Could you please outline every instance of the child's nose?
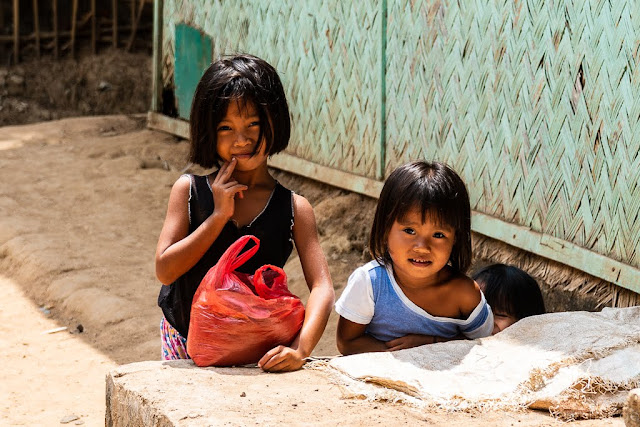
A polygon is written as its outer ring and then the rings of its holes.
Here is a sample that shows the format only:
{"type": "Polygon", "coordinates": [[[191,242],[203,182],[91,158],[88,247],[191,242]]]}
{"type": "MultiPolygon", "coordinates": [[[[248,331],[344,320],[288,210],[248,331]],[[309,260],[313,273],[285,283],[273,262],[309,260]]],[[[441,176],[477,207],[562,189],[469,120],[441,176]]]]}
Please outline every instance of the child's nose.
{"type": "Polygon", "coordinates": [[[421,251],[426,252],[430,251],[430,243],[428,239],[422,238],[418,238],[416,242],[415,249],[421,251]]]}
{"type": "Polygon", "coordinates": [[[239,132],[236,139],[236,145],[241,146],[243,146],[251,143],[250,139],[243,133],[241,132],[239,132]]]}

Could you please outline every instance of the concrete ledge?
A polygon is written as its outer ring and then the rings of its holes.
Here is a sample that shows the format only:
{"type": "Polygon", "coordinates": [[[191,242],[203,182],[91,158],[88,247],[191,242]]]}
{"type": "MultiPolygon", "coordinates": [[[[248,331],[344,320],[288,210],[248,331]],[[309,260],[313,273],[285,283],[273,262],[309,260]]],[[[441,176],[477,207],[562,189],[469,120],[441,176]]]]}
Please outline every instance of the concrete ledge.
{"type": "Polygon", "coordinates": [[[626,427],[640,427],[640,389],[634,389],[629,392],[628,398],[626,403],[623,409],[623,417],[626,427]]]}
{"type": "Polygon", "coordinates": [[[106,378],[106,426],[127,426],[131,427],[170,426],[247,425],[251,424],[270,425],[360,425],[381,423],[386,426],[396,424],[398,419],[420,423],[426,419],[419,412],[404,405],[385,404],[382,411],[382,403],[348,399],[342,399],[342,394],[338,386],[331,383],[321,372],[310,370],[281,374],[267,374],[256,368],[198,368],[189,360],[164,362],[160,361],[136,363],[122,366],[108,374],[106,378]]]}
{"type": "MultiPolygon", "coordinates": [[[[449,427],[492,427],[501,426],[535,427],[559,423],[544,412],[530,411],[505,412],[493,411],[470,413],[420,409],[405,403],[395,403],[391,401],[370,401],[343,397],[344,393],[353,396],[359,391],[350,389],[348,385],[338,386],[321,371],[305,369],[296,372],[280,374],[267,374],[256,368],[197,368],[192,361],[182,360],[168,362],[156,361],[142,362],[120,366],[106,376],[106,426],[152,427],[233,426],[259,425],[264,426],[303,425],[317,426],[356,425],[445,425],[449,427]]],[[[580,427],[623,426],[623,420],[619,417],[602,420],[585,420],[574,422],[580,427]]]]}

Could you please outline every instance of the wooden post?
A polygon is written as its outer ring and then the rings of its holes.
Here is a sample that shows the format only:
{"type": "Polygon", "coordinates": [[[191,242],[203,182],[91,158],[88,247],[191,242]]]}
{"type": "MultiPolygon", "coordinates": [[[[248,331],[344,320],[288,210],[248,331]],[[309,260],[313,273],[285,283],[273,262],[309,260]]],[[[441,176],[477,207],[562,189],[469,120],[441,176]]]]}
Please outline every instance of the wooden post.
{"type": "Polygon", "coordinates": [[[118,42],[118,13],[117,0],[112,0],[112,33],[113,31],[112,40],[112,44],[114,48],[117,48],[118,42]]]}
{"type": "Polygon", "coordinates": [[[14,42],[14,62],[17,64],[19,60],[19,0],[13,0],[13,14],[14,22],[13,26],[14,30],[13,34],[14,42]]]}
{"type": "Polygon", "coordinates": [[[129,39],[125,48],[126,51],[129,51],[133,42],[133,39],[135,35],[136,28],[136,0],[131,0],[131,31],[129,39]]]}
{"type": "Polygon", "coordinates": [[[78,4],[78,0],[73,0],[72,12],[71,33],[70,45],[71,55],[73,57],[75,57],[75,41],[77,22],[78,4]]]}
{"type": "Polygon", "coordinates": [[[35,38],[36,44],[37,57],[40,58],[41,54],[40,43],[40,34],[39,19],[38,0],[33,0],[34,27],[35,38]]]}
{"type": "MultiPolygon", "coordinates": [[[[130,37],[126,47],[126,51],[130,51],[133,44],[139,23],[144,8],[145,0],[139,0],[139,4],[137,14],[133,17],[134,19],[132,23],[132,27],[130,37]]],[[[136,1],[134,0],[131,2],[133,3],[136,1]]]]}
{"type": "Polygon", "coordinates": [[[58,22],[58,12],[57,8],[58,4],[58,0],[52,0],[53,18],[53,22],[54,44],[54,58],[58,59],[59,51],[59,45],[58,22]]]}
{"type": "Polygon", "coordinates": [[[91,40],[92,52],[95,56],[96,52],[96,0],[91,0],[91,40]]]}
{"type": "Polygon", "coordinates": [[[132,29],[135,21],[135,19],[136,1],[137,0],[131,0],[130,3],[130,10],[131,14],[130,21],[131,27],[132,29]]]}
{"type": "Polygon", "coordinates": [[[161,101],[163,83],[162,82],[162,37],[163,31],[162,27],[163,23],[162,15],[163,7],[163,0],[155,0],[153,5],[154,9],[153,14],[153,62],[152,75],[152,87],[151,110],[153,112],[160,112],[162,108],[161,101]]]}

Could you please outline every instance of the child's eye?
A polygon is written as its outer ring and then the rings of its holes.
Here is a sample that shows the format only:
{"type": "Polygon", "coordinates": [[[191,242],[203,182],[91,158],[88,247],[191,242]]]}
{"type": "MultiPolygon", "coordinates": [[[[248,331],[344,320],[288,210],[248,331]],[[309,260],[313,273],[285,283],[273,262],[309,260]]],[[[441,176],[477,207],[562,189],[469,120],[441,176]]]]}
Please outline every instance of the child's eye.
{"type": "Polygon", "coordinates": [[[413,235],[415,234],[415,230],[411,228],[407,227],[408,228],[404,228],[402,231],[406,233],[406,234],[413,235]]]}
{"type": "Polygon", "coordinates": [[[217,131],[226,131],[232,129],[228,126],[224,125],[218,127],[217,131]]]}
{"type": "Polygon", "coordinates": [[[436,238],[444,238],[446,237],[444,233],[440,232],[435,232],[433,236],[436,238]]]}
{"type": "Polygon", "coordinates": [[[260,122],[258,121],[254,121],[256,122],[251,122],[249,125],[249,127],[258,126],[260,126],[260,122]]]}

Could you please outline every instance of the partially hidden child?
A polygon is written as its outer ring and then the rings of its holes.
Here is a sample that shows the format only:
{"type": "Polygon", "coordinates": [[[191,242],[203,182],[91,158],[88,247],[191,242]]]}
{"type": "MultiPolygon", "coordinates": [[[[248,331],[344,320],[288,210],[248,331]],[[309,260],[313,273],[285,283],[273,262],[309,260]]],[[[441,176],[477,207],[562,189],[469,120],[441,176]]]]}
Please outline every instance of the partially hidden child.
{"type": "Polygon", "coordinates": [[[543,297],[539,286],[535,279],[524,271],[514,266],[502,264],[494,264],[482,268],[473,275],[474,280],[478,283],[494,313],[494,326],[492,334],[498,333],[520,320],[527,317],[546,313],[543,297]]]}
{"type": "Polygon", "coordinates": [[[325,329],[334,299],[334,294],[327,263],[319,243],[315,219],[311,206],[305,198],[287,189],[271,176],[267,167],[268,157],[286,149],[290,136],[290,115],[283,87],[275,69],[262,59],[249,55],[238,55],[214,61],[204,73],[195,91],[190,114],[190,161],[207,169],[217,167],[216,171],[206,176],[184,175],[177,180],[170,193],[166,218],[159,237],[156,254],[156,275],[163,284],[157,301],[163,312],[161,331],[163,360],[188,358],[186,340],[189,328],[191,303],[196,290],[204,276],[231,244],[243,235],[255,235],[260,241],[259,250],[251,259],[239,268],[240,272],[252,274],[259,267],[268,263],[283,268],[295,245],[310,292],[301,331],[290,347],[278,346],[267,352],[257,363],[264,371],[289,371],[299,369],[315,347],[325,329]]]}
{"type": "Polygon", "coordinates": [[[491,335],[494,325],[493,314],[477,283],[465,274],[471,263],[470,201],[464,183],[455,171],[443,163],[418,161],[401,166],[394,170],[385,182],[379,198],[369,240],[369,250],[374,260],[356,269],[349,278],[347,285],[336,305],[336,310],[340,316],[337,329],[337,347],[342,354],[381,351],[393,351],[463,337],[474,339],[491,335]]]}

